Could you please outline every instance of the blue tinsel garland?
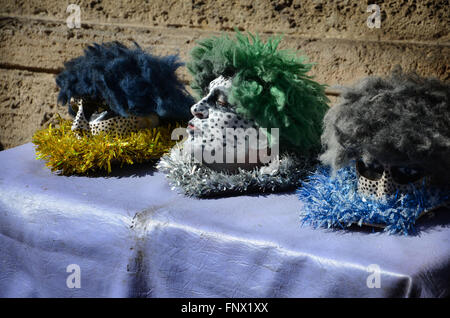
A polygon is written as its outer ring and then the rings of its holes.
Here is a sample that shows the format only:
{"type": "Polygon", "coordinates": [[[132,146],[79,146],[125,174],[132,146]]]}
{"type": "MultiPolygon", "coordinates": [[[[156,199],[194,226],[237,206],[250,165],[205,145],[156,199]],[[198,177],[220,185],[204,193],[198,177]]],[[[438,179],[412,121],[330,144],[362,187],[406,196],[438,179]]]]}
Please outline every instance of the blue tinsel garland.
{"type": "Polygon", "coordinates": [[[314,227],[348,227],[353,224],[361,225],[366,224],[385,226],[384,231],[393,234],[413,234],[417,233],[414,225],[418,216],[423,212],[443,204],[449,199],[449,192],[422,186],[411,193],[402,195],[398,194],[382,199],[364,197],[357,192],[357,180],[355,167],[348,167],[340,169],[335,176],[331,176],[328,168],[321,167],[305,181],[301,181],[301,186],[297,192],[300,200],[304,203],[301,217],[303,224],[308,224],[314,227]]]}

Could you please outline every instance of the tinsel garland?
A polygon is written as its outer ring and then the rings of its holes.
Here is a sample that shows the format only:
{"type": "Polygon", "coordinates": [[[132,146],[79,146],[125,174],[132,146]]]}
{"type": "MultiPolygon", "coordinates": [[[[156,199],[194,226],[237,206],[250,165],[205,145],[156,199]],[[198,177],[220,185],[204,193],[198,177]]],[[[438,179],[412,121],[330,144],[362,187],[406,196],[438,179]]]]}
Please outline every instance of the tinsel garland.
{"type": "Polygon", "coordinates": [[[360,226],[365,225],[373,225],[379,227],[384,227],[384,231],[393,234],[417,234],[415,226],[417,218],[430,210],[448,203],[450,191],[429,187],[424,184],[410,193],[404,194],[398,194],[380,199],[364,196],[358,193],[356,172],[354,167],[346,167],[337,171],[335,176],[331,176],[329,169],[321,167],[304,181],[302,181],[297,193],[302,204],[301,223],[317,227],[332,228],[330,227],[343,228],[356,224],[360,226]]]}
{"type": "Polygon", "coordinates": [[[173,190],[177,190],[185,195],[202,198],[227,196],[254,193],[266,193],[279,192],[293,190],[298,186],[300,179],[306,175],[307,171],[311,171],[313,164],[311,159],[304,158],[291,154],[284,153],[280,156],[278,168],[271,170],[270,166],[265,166],[251,170],[238,169],[235,173],[214,170],[193,160],[190,155],[182,151],[181,145],[177,145],[170,152],[162,157],[157,166],[160,171],[164,172],[173,190]]]}
{"type": "Polygon", "coordinates": [[[36,146],[36,158],[44,160],[50,169],[64,175],[85,174],[101,170],[111,174],[113,164],[117,164],[121,167],[125,165],[130,165],[158,159],[175,145],[176,141],[171,140],[172,129],[181,126],[177,124],[169,124],[151,129],[141,130],[123,137],[115,135],[102,134],[98,135],[83,134],[78,136],[71,131],[72,121],[59,118],[59,122],[55,127],[51,125],[47,128],[39,130],[34,134],[32,141],[36,146]]]}

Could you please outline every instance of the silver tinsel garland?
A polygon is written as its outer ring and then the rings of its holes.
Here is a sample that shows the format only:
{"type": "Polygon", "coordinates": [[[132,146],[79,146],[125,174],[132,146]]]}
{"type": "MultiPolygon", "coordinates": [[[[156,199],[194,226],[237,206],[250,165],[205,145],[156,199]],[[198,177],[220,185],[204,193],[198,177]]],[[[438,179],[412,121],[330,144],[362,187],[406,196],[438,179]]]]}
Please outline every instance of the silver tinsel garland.
{"type": "Polygon", "coordinates": [[[182,151],[181,146],[175,146],[169,154],[164,155],[158,163],[156,168],[165,173],[173,190],[177,190],[185,195],[203,198],[210,197],[227,196],[254,193],[267,193],[288,191],[293,190],[299,185],[301,180],[309,171],[313,170],[314,163],[310,159],[287,153],[281,154],[279,159],[265,166],[250,170],[238,169],[237,173],[232,173],[213,170],[200,163],[193,160],[190,155],[182,151]]]}

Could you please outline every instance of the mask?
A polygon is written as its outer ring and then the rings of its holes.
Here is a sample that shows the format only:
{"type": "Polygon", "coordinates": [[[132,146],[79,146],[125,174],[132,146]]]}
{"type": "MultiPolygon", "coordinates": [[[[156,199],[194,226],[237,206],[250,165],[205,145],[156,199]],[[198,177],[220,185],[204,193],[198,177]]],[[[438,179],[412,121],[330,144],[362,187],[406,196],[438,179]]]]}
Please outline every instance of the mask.
{"type": "Polygon", "coordinates": [[[358,181],[358,191],[365,195],[371,195],[379,198],[399,193],[411,193],[416,188],[422,185],[425,180],[424,172],[419,167],[409,166],[399,166],[383,165],[376,161],[374,161],[368,164],[361,160],[356,161],[356,170],[358,181]]]}
{"type": "Polygon", "coordinates": [[[361,80],[351,87],[342,87],[342,93],[339,102],[328,110],[323,122],[322,147],[325,151],[319,158],[324,165],[302,183],[298,193],[303,205],[302,221],[317,227],[329,227],[343,228],[355,225],[368,225],[376,228],[381,227],[388,233],[415,234],[417,221],[427,215],[433,217],[435,211],[448,204],[450,194],[449,190],[450,170],[449,108],[450,90],[448,85],[434,78],[424,78],[417,75],[404,73],[397,66],[389,77],[370,76],[361,80]]]}
{"type": "Polygon", "coordinates": [[[317,152],[320,147],[320,138],[323,115],[328,108],[323,84],[315,83],[307,73],[312,66],[303,63],[303,57],[278,49],[279,39],[271,38],[265,43],[256,35],[245,36],[236,31],[235,38],[225,35],[201,40],[191,53],[191,61],[186,65],[192,76],[192,89],[203,98],[191,107],[192,118],[186,131],[178,133],[187,138],[168,154],[163,156],[158,164],[158,168],[165,173],[172,187],[189,196],[204,197],[239,195],[246,193],[267,193],[293,190],[300,180],[316,163],[317,152]]]}
{"type": "Polygon", "coordinates": [[[235,111],[235,107],[228,102],[229,91],[232,84],[232,79],[221,76],[210,82],[207,95],[190,108],[194,118],[189,123],[187,130],[190,136],[183,147],[197,157],[200,153],[202,160],[207,155],[215,156],[216,160],[212,162],[204,160],[202,162],[212,168],[220,170],[234,170],[238,168],[250,169],[260,164],[257,160],[249,160],[249,158],[258,158],[258,144],[243,133],[248,129],[255,133],[255,137],[258,138],[258,125],[252,120],[246,119],[241,116],[235,111]],[[228,134],[227,129],[234,129],[229,131],[235,131],[235,135],[228,134]],[[226,158],[232,158],[231,162],[226,158]],[[244,152],[239,150],[244,148],[244,152]]]}
{"type": "Polygon", "coordinates": [[[71,130],[77,133],[86,132],[96,136],[101,133],[112,134],[117,134],[120,136],[126,136],[132,132],[136,132],[142,129],[157,127],[159,123],[159,117],[155,114],[151,114],[150,116],[142,117],[131,115],[124,117],[118,115],[107,109],[106,106],[88,101],[83,103],[83,99],[71,99],[71,104],[73,109],[79,108],[72,125],[71,130]]]}

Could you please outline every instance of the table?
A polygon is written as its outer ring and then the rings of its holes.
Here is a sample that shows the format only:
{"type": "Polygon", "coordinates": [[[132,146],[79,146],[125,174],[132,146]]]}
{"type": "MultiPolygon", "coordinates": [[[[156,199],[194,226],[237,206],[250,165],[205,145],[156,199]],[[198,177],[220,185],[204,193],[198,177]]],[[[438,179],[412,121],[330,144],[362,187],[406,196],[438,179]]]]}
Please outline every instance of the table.
{"type": "Polygon", "coordinates": [[[0,297],[373,297],[450,297],[450,212],[438,211],[433,218],[422,219],[417,236],[395,236],[364,229],[340,230],[314,229],[300,224],[301,203],[294,193],[263,195],[245,195],[237,197],[213,199],[198,199],[185,197],[170,189],[165,177],[148,165],[140,165],[121,170],[109,176],[59,176],[50,172],[41,161],[36,160],[33,144],[26,144],[0,153],[0,297]]]}

